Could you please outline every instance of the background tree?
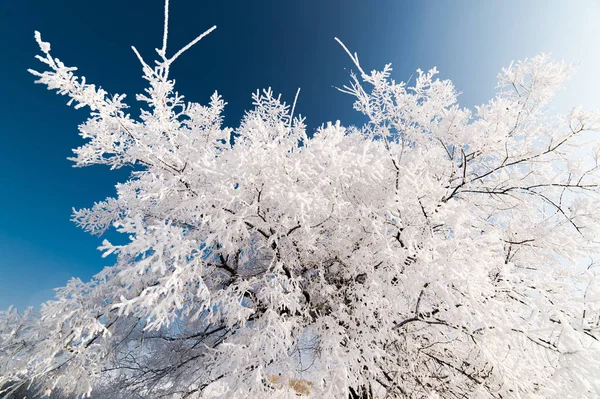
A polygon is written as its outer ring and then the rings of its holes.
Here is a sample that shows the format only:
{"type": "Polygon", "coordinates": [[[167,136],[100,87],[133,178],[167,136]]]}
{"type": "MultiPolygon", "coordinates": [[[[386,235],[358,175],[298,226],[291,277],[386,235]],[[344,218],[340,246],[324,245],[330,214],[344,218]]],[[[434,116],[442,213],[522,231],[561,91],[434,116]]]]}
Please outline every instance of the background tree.
{"type": "Polygon", "coordinates": [[[90,109],[90,118],[78,128],[86,143],[74,151],[76,167],[103,163],[111,168],[134,167],[130,180],[117,186],[117,196],[74,212],[74,221],[88,232],[100,235],[112,227],[130,238],[124,246],[103,241],[104,254],[117,253],[117,262],[86,283],[74,278],[42,307],[41,316],[8,310],[0,318],[0,385],[7,397],[26,386],[43,393],[56,392],[66,396],[131,397],[283,397],[296,395],[296,390],[279,388],[305,380],[312,396],[337,398],[592,397],[600,396],[599,292],[596,263],[580,266],[580,260],[598,252],[599,142],[584,133],[600,129],[600,114],[575,108],[566,118],[548,114],[547,105],[573,68],[543,55],[508,66],[499,76],[497,97],[474,111],[458,108],[453,83],[435,79],[436,70],[420,71],[412,86],[390,79],[391,66],[366,74],[355,55],[346,49],[359,73],[341,90],[356,97],[355,108],[369,118],[363,127],[343,127],[340,122],[326,124],[309,137],[301,118],[269,89],[253,94],[254,105],[234,131],[221,125],[225,102],[215,92],[207,106],[183,101],[169,76],[170,66],[184,52],[213,30],[214,26],[175,54],[167,57],[168,7],[166,3],[163,43],[153,68],[135,49],[149,87],[136,99],[143,104],[139,120],[128,114],[124,95],[112,95],[74,75],[75,69],[50,56],[50,47],[36,31],[46,72],[30,71],[45,85],[70,98],[69,104],[90,109]]]}

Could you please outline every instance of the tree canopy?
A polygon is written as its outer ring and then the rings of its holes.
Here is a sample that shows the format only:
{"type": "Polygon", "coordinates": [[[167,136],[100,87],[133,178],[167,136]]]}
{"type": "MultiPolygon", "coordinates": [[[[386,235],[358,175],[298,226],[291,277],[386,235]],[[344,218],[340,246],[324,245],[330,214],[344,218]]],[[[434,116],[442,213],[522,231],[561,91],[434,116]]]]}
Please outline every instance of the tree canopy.
{"type": "Polygon", "coordinates": [[[69,104],[90,109],[89,119],[78,128],[86,143],[73,151],[75,166],[133,167],[130,180],[117,185],[116,196],[74,212],[73,220],[87,232],[100,235],[112,228],[128,237],[128,243],[116,246],[105,239],[100,249],[106,254],[117,253],[117,261],[87,282],[72,278],[38,314],[10,309],[0,314],[0,390],[8,397],[25,385],[41,393],[69,396],[173,398],[280,398],[300,394],[320,398],[528,398],[597,397],[600,393],[600,283],[593,255],[599,252],[600,139],[590,133],[600,130],[600,113],[575,108],[566,116],[553,115],[547,106],[574,69],[543,54],[508,66],[498,76],[497,96],[474,110],[459,107],[453,83],[436,78],[437,70],[419,71],[411,84],[391,79],[391,64],[378,71],[365,72],[356,56],[341,43],[356,68],[349,85],[339,89],[355,98],[354,108],[368,117],[364,126],[345,126],[336,120],[308,134],[303,118],[270,89],[253,93],[254,106],[234,130],[223,126],[224,101],[216,92],[206,105],[185,101],[169,74],[172,63],[214,27],[168,57],[168,4],[167,0],[163,42],[152,65],[134,48],[149,87],[135,98],[142,109],[138,119],[130,116],[124,95],[113,95],[75,75],[76,70],[50,55],[50,46],[35,32],[45,71],[30,70],[42,84],[69,98],[69,104]]]}

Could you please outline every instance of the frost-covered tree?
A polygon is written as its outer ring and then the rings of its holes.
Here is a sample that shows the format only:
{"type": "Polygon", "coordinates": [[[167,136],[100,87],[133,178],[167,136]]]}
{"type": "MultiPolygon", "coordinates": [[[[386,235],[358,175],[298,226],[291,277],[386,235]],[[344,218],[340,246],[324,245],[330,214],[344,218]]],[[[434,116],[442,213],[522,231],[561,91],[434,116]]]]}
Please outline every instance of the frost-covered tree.
{"type": "Polygon", "coordinates": [[[435,79],[436,71],[420,72],[412,85],[390,79],[390,64],[381,71],[364,72],[356,55],[345,49],[358,71],[342,90],[356,98],[355,108],[369,118],[363,127],[344,127],[340,122],[328,123],[309,135],[301,118],[269,89],[253,94],[254,105],[235,130],[222,127],[224,102],[216,92],[207,105],[185,102],[168,74],[172,63],[214,27],[171,56],[167,55],[168,8],[166,4],[163,42],[155,64],[147,63],[134,47],[149,88],[135,99],[143,105],[139,120],[128,115],[124,95],[112,95],[76,76],[75,70],[50,55],[50,46],[36,33],[45,72],[30,71],[47,87],[69,97],[69,104],[90,109],[90,118],[78,128],[86,143],[74,151],[75,166],[103,164],[113,169],[134,166],[130,180],[118,185],[116,196],[74,213],[74,221],[89,233],[101,235],[111,227],[129,237],[125,245],[102,244],[103,254],[117,253],[117,261],[86,283],[72,278],[38,314],[8,310],[0,315],[0,386],[9,398],[21,388],[65,397],[271,398],[306,395],[318,398],[594,398],[600,396],[600,283],[596,263],[581,261],[599,252],[600,140],[586,132],[600,130],[600,114],[575,108],[566,118],[550,115],[547,105],[573,69],[544,55],[510,65],[499,74],[497,96],[473,111],[459,107],[452,82],[435,79]]]}

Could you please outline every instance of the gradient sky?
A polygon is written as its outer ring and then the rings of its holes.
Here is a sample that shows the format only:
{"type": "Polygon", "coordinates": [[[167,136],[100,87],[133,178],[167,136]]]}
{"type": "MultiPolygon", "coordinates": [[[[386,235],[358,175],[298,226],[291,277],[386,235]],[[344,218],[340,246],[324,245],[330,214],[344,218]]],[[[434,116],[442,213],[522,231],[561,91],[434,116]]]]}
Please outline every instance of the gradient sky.
{"type": "MultiPolygon", "coordinates": [[[[216,23],[218,29],[177,60],[172,70],[178,89],[190,100],[206,103],[210,95],[217,89],[228,103],[225,125],[236,127],[243,110],[251,106],[250,94],[258,88],[271,87],[292,102],[297,87],[302,89],[296,110],[305,116],[310,131],[327,121],[339,119],[346,125],[360,122],[360,117],[351,109],[352,100],[331,87],[346,84],[352,63],[332,37],[338,36],[352,51],[358,52],[364,70],[376,69],[392,61],[396,80],[408,80],[418,67],[425,70],[437,65],[441,78],[451,78],[461,93],[460,104],[470,107],[486,101],[493,96],[497,73],[512,60],[535,56],[541,52],[551,52],[555,57],[580,62],[580,71],[557,98],[556,109],[563,110],[580,103],[589,108],[600,108],[600,3],[596,1],[424,1],[359,0],[247,1],[197,1],[171,0],[170,53],[216,23]]],[[[87,111],[66,108],[66,99],[33,84],[34,79],[25,69],[42,67],[33,57],[38,51],[32,31],[41,30],[43,39],[52,43],[53,56],[79,68],[79,73],[112,93],[127,93],[129,101],[144,88],[140,65],[129,47],[134,44],[148,60],[161,43],[163,0],[0,0],[0,225],[0,310],[14,303],[20,309],[52,298],[52,288],[63,285],[72,275],[87,280],[113,259],[102,259],[96,248],[103,239],[88,235],[70,222],[71,207],[82,208],[114,194],[114,183],[127,179],[127,170],[111,171],[104,167],[74,168],[66,159],[81,142],[76,126],[85,119],[87,111]]]]}

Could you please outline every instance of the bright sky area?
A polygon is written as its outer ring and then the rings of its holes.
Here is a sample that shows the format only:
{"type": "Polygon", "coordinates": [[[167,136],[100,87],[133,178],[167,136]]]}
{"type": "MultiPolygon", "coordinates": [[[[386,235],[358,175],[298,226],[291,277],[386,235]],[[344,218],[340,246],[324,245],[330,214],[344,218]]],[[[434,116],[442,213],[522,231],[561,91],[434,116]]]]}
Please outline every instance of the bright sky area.
{"type": "MultiPolygon", "coordinates": [[[[497,73],[511,61],[533,56],[550,51],[555,57],[580,63],[580,71],[557,98],[556,109],[563,111],[579,103],[588,108],[600,108],[600,24],[600,3],[595,1],[410,1],[380,0],[230,1],[171,1],[170,49],[175,50],[214,24],[219,28],[180,58],[172,70],[179,91],[192,101],[206,102],[217,89],[228,103],[225,125],[235,127],[244,109],[251,106],[250,94],[258,88],[272,87],[291,103],[298,86],[302,89],[296,110],[306,116],[310,131],[327,121],[340,119],[346,125],[360,123],[360,117],[352,109],[352,100],[332,87],[345,84],[353,64],[333,38],[338,37],[353,51],[357,52],[365,70],[377,69],[392,61],[395,80],[408,80],[417,68],[426,70],[436,65],[442,78],[451,78],[461,93],[460,103],[471,108],[493,97],[497,73]]],[[[96,248],[103,239],[88,235],[70,222],[71,209],[91,206],[94,202],[115,194],[114,183],[127,179],[127,170],[113,171],[100,167],[74,169],[66,158],[82,141],[76,127],[86,118],[86,111],[66,108],[64,99],[33,84],[34,78],[25,70],[42,66],[32,57],[39,52],[32,33],[41,30],[43,39],[52,43],[53,54],[69,65],[79,66],[79,73],[112,93],[126,93],[132,105],[134,95],[144,88],[140,67],[130,47],[134,44],[147,59],[161,43],[163,0],[112,0],[94,1],[56,0],[4,0],[0,2],[0,258],[0,310],[14,304],[20,309],[53,298],[53,288],[64,284],[72,275],[87,280],[114,259],[102,259],[96,248]]]]}

